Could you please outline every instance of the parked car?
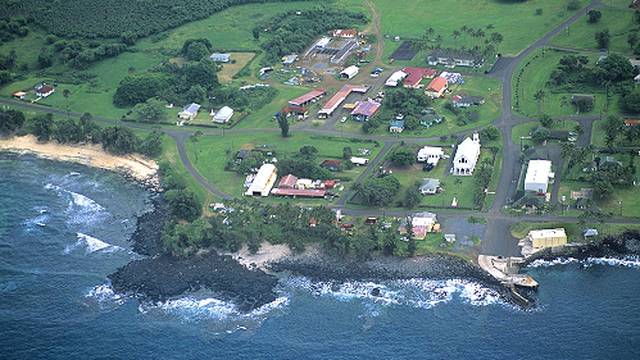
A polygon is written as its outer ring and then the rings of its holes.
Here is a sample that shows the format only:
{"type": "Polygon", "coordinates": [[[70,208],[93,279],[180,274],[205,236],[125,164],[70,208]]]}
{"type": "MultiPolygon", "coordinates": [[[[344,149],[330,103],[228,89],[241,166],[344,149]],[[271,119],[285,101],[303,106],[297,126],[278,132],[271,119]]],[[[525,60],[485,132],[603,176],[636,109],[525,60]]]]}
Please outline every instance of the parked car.
{"type": "Polygon", "coordinates": [[[347,120],[347,116],[343,116],[340,120],[341,123],[345,123],[347,120]]]}
{"type": "Polygon", "coordinates": [[[435,166],[434,165],[433,163],[426,163],[423,168],[423,171],[429,172],[429,171],[433,170],[435,166]]]}

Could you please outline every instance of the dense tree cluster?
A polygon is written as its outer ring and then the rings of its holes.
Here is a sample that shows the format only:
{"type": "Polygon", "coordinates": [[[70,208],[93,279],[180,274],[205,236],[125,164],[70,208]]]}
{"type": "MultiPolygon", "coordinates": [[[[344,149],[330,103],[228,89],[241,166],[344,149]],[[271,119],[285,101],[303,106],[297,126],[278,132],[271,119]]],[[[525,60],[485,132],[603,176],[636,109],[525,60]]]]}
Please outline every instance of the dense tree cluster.
{"type": "MultiPolygon", "coordinates": [[[[29,29],[27,21],[25,18],[20,16],[20,17],[11,18],[5,19],[0,20],[0,43],[9,41],[17,37],[24,37],[29,33],[29,29]]],[[[1,1],[0,4],[1,7],[1,1]]]]}
{"type": "Polygon", "coordinates": [[[261,32],[267,31],[271,36],[261,45],[265,52],[264,63],[271,63],[278,62],[281,57],[288,54],[301,53],[318,36],[332,29],[350,27],[364,24],[368,21],[364,14],[348,11],[323,7],[317,9],[297,11],[289,11],[275,16],[265,21],[258,23],[253,30],[254,38],[258,40],[261,32]]]}
{"type": "Polygon", "coordinates": [[[305,146],[300,149],[298,153],[286,156],[280,159],[276,165],[280,174],[292,174],[298,177],[314,179],[330,179],[334,177],[332,173],[318,164],[316,156],[318,151],[314,146],[305,146]]]}
{"type": "Polygon", "coordinates": [[[382,176],[368,179],[363,183],[354,185],[354,189],[364,204],[377,206],[387,204],[397,195],[400,189],[400,183],[398,179],[392,175],[384,175],[382,176]]]}
{"type": "Polygon", "coordinates": [[[401,87],[400,88],[390,89],[385,92],[385,96],[381,110],[376,116],[370,119],[363,126],[363,131],[370,132],[374,130],[383,124],[396,117],[396,115],[402,114],[404,118],[406,130],[416,130],[419,126],[419,119],[422,115],[423,110],[431,106],[431,100],[421,92],[401,87]]]}
{"type": "Polygon", "coordinates": [[[32,0],[17,1],[11,0],[0,0],[0,6],[3,10],[0,19],[12,19],[18,16],[33,18],[35,23],[45,28],[48,32],[62,37],[75,38],[120,38],[130,42],[136,39],[160,32],[195,20],[202,19],[231,6],[248,3],[265,2],[270,0],[183,0],[178,2],[166,0],[143,1],[111,0],[96,1],[92,0],[58,1],[32,0]]]}
{"type": "Polygon", "coordinates": [[[66,118],[55,120],[51,113],[38,115],[26,120],[22,112],[13,110],[0,110],[0,135],[6,136],[21,133],[19,134],[31,133],[40,141],[54,140],[60,143],[73,143],[88,142],[102,145],[105,150],[115,154],[125,154],[137,152],[152,157],[158,156],[162,150],[162,134],[156,131],[149,133],[145,138],[139,138],[128,128],[117,126],[102,128],[92,121],[90,114],[85,114],[77,121],[70,118],[66,118]]]}

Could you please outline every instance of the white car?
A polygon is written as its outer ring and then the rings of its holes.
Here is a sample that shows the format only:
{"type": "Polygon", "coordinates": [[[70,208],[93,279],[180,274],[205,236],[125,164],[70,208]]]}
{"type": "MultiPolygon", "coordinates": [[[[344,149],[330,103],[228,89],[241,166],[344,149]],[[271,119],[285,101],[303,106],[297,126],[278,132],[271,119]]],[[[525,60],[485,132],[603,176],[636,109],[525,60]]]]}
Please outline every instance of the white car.
{"type": "Polygon", "coordinates": [[[347,116],[343,116],[340,120],[341,123],[345,123],[347,120],[347,116]]]}

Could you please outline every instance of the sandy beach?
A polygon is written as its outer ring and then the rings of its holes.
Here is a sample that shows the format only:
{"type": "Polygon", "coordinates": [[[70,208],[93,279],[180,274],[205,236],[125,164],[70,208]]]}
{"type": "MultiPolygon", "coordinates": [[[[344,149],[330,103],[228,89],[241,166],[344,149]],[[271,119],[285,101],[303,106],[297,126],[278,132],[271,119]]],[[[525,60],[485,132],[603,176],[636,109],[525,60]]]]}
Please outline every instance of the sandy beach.
{"type": "Polygon", "coordinates": [[[39,143],[33,135],[27,135],[28,136],[14,137],[3,139],[0,138],[0,151],[8,151],[18,153],[27,153],[51,160],[72,162],[102,169],[120,172],[137,180],[148,185],[157,186],[157,182],[158,164],[154,161],[139,155],[126,155],[118,156],[105,152],[100,145],[79,145],[59,144],[53,141],[44,143],[39,143]]]}

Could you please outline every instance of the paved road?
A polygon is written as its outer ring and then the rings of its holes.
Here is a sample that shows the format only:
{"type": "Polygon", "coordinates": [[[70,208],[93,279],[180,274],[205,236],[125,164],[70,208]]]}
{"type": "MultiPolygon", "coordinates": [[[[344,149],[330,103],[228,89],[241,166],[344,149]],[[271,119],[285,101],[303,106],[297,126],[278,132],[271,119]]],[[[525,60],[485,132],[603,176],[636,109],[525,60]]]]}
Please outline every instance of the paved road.
{"type": "MultiPolygon", "coordinates": [[[[503,139],[503,161],[502,170],[493,205],[489,212],[455,210],[439,212],[439,217],[445,222],[449,220],[464,220],[471,216],[484,218],[487,222],[486,231],[482,243],[482,253],[488,255],[518,255],[517,241],[510,236],[509,227],[516,222],[542,221],[579,222],[579,218],[549,215],[513,217],[502,213],[503,208],[513,196],[516,190],[516,182],[521,168],[519,144],[514,144],[511,137],[513,126],[536,120],[513,114],[512,107],[512,87],[511,80],[518,65],[523,59],[537,49],[546,46],[553,37],[582,17],[588,10],[602,6],[599,0],[595,0],[532,44],[515,57],[500,58],[489,75],[500,79],[503,85],[502,115],[493,124],[501,131],[503,139]]],[[[401,142],[412,144],[419,144],[439,141],[438,137],[420,138],[369,135],[363,134],[345,133],[334,128],[335,119],[321,128],[315,128],[305,125],[292,127],[292,132],[296,132],[339,137],[376,140],[383,144],[383,148],[360,176],[354,182],[360,183],[375,171],[388,153],[401,142]]],[[[228,199],[233,196],[225,193],[201,175],[190,161],[185,147],[186,141],[196,129],[161,126],[155,126],[173,138],[176,143],[180,159],[187,170],[199,184],[212,194],[221,198],[228,199]]],[[[354,192],[349,189],[344,195],[332,208],[342,209],[345,214],[356,216],[384,215],[393,216],[403,216],[410,212],[405,210],[390,210],[348,207],[347,202],[354,192]]],[[[36,111],[41,111],[78,118],[83,114],[10,99],[0,99],[0,104],[36,111]]],[[[564,119],[579,121],[585,131],[578,141],[578,145],[585,146],[590,143],[592,123],[600,116],[569,116],[564,119]]],[[[149,125],[119,121],[94,115],[94,120],[111,125],[118,124],[132,128],[147,130],[154,127],[149,125]]],[[[234,129],[223,131],[229,135],[261,131],[278,132],[278,129],[234,129]]],[[[623,224],[640,223],[639,219],[621,218],[609,218],[606,222],[623,224]]],[[[198,128],[203,134],[211,136],[222,136],[222,130],[198,128]]],[[[468,134],[478,129],[472,129],[454,135],[468,134]]],[[[381,86],[380,78],[371,85],[381,86]]]]}

